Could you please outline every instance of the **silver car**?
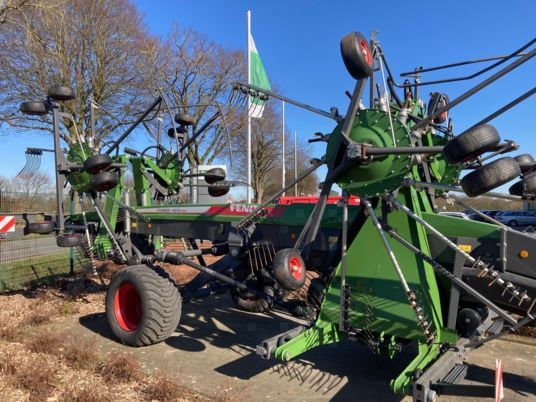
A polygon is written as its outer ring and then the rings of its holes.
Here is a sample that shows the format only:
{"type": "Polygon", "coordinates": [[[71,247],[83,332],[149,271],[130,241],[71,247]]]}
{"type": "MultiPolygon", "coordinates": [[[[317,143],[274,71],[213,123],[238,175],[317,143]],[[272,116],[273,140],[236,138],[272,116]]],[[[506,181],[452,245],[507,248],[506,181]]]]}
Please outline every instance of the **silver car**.
{"type": "Polygon", "coordinates": [[[440,215],[442,215],[460,218],[463,219],[467,220],[471,219],[469,217],[466,213],[462,212],[454,212],[449,211],[445,212],[439,212],[440,215]]]}
{"type": "Polygon", "coordinates": [[[502,213],[497,215],[496,215],[495,219],[503,223],[512,227],[519,226],[536,225],[536,211],[506,211],[502,213]]]}

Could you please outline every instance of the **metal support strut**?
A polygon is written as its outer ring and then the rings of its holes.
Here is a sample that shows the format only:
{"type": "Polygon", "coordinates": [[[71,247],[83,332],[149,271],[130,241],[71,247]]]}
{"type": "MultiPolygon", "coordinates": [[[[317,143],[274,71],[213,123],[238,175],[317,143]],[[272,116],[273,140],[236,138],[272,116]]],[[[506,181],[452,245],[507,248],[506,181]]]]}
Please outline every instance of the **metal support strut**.
{"type": "Polygon", "coordinates": [[[89,232],[87,219],[85,211],[83,204],[83,198],[82,194],[79,194],[79,202],[83,219],[86,239],[87,254],[90,260],[92,269],[92,274],[97,277],[97,269],[93,247],[90,234],[89,232]]]}
{"type": "Polygon", "coordinates": [[[435,271],[450,279],[458,288],[462,289],[495,312],[506,321],[513,325],[517,324],[517,321],[488,299],[457,277],[436,261],[434,260],[398,234],[392,227],[383,226],[389,235],[433,267],[435,271]]]}
{"type": "Polygon", "coordinates": [[[520,306],[525,302],[530,302],[531,298],[526,293],[526,291],[521,292],[514,284],[501,278],[499,273],[495,270],[493,266],[473,257],[464,251],[458,248],[458,246],[436,229],[396,199],[393,194],[388,194],[383,198],[388,202],[392,203],[395,207],[403,212],[426,228],[450,248],[461,255],[475,267],[481,270],[480,276],[489,276],[493,281],[489,284],[498,283],[504,290],[503,295],[508,292],[511,296],[510,300],[515,299],[518,301],[518,305],[520,306]]]}
{"type": "Polygon", "coordinates": [[[348,331],[347,324],[347,315],[348,309],[345,308],[348,302],[347,297],[347,286],[346,282],[347,266],[347,248],[348,226],[348,200],[349,196],[348,193],[344,192],[342,202],[343,213],[342,222],[341,256],[341,272],[340,279],[341,283],[340,298],[340,318],[339,329],[344,332],[348,331]]]}
{"type": "Polygon", "coordinates": [[[379,234],[383,244],[386,250],[398,276],[409,301],[410,305],[414,311],[418,321],[418,325],[422,330],[426,338],[428,344],[434,343],[435,335],[431,330],[433,324],[432,321],[427,318],[422,307],[418,303],[417,297],[415,292],[411,290],[406,280],[394,253],[390,246],[384,231],[368,200],[365,199],[361,201],[367,215],[371,217],[373,223],[379,234]]]}
{"type": "Polygon", "coordinates": [[[102,212],[102,211],[91,195],[89,198],[91,203],[105,228],[112,241],[117,249],[121,255],[123,261],[127,261],[127,258],[122,248],[119,244],[111,227],[107,219],[102,212]]]}

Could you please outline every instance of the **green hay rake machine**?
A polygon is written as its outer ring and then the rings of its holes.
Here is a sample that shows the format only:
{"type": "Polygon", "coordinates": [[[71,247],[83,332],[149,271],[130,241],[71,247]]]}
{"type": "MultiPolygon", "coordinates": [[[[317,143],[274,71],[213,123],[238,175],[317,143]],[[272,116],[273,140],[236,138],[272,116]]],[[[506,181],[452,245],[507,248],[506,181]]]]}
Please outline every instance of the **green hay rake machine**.
{"type": "MultiPolygon", "coordinates": [[[[326,112],[248,84],[236,83],[234,90],[243,97],[278,98],[336,121],[336,126],[330,134],[317,133],[315,141],[327,143],[325,155],[311,161],[312,166],[265,204],[196,205],[178,204],[151,205],[152,195],[178,192],[185,177],[181,153],[197,136],[178,138],[174,126],[171,133],[177,140],[177,153],[160,150],[162,155],[154,160],[127,148],[125,155],[110,156],[132,127],[102,154],[84,144],[71,144],[66,160],[60,155],[58,123],[60,102],[71,98],[66,88],[51,88],[47,102],[22,104],[23,113],[53,113],[58,191],[58,222],[35,223],[34,230],[58,231],[58,245],[79,245],[91,236],[65,232],[61,207],[63,182],[68,179],[75,190],[88,195],[99,217],[99,230],[120,252],[121,260],[132,265],[114,275],[106,296],[106,315],[112,331],[122,342],[139,347],[162,341],[175,331],[179,321],[182,301],[229,291],[240,307],[262,313],[274,304],[284,304],[310,322],[261,342],[256,351],[263,357],[288,361],[311,349],[347,338],[367,344],[373,352],[394,357],[405,347],[417,345],[416,357],[390,384],[394,393],[411,394],[415,401],[432,401],[439,394],[490,395],[490,388],[458,385],[465,374],[464,356],[471,350],[533,321],[536,292],[536,258],[532,254],[536,237],[515,231],[484,215],[488,222],[469,221],[437,214],[436,198],[443,197],[470,209],[455,193],[464,193],[470,197],[485,195],[516,200],[536,198],[535,160],[527,154],[513,158],[502,155],[519,147],[514,141],[501,142],[498,132],[488,122],[535,93],[534,88],[459,134],[455,133],[447,111],[535,56],[534,40],[508,56],[488,59],[496,62],[471,76],[431,82],[421,82],[421,74],[453,65],[416,70],[402,75],[416,78],[397,85],[379,43],[354,32],[341,39],[341,52],[346,68],[356,82],[345,117],[334,108],[326,112]],[[317,203],[278,205],[277,197],[324,164],[328,168],[317,203]],[[427,106],[419,97],[420,86],[477,77],[494,69],[499,70],[452,101],[443,93],[432,93],[427,106]],[[136,172],[136,206],[122,205],[120,179],[118,173],[128,162],[136,172]],[[158,263],[185,264],[201,272],[189,283],[180,287],[158,263]],[[163,250],[155,239],[161,236],[191,239],[192,249],[180,252],[163,250]],[[317,273],[308,288],[307,302],[285,303],[287,293],[304,287],[307,270],[317,273]],[[117,203],[131,213],[129,228],[111,227],[110,218],[117,203]],[[344,194],[336,205],[327,201],[334,184],[340,187],[344,194]],[[110,208],[102,210],[95,201],[95,193],[104,191],[110,208]],[[490,191],[516,178],[509,195],[490,191]],[[361,100],[370,83],[370,104],[367,109],[361,100]],[[216,263],[205,264],[204,255],[222,256],[216,263]],[[210,240],[210,247],[200,248],[196,240],[210,240]],[[348,201],[359,195],[360,206],[348,201]],[[460,179],[461,170],[471,171],[460,179]]],[[[230,187],[221,171],[212,171],[204,177],[215,195],[225,193],[230,187]]],[[[141,123],[161,101],[160,97],[135,123],[141,123]]],[[[191,121],[188,116],[176,117],[184,127],[191,121]]]]}

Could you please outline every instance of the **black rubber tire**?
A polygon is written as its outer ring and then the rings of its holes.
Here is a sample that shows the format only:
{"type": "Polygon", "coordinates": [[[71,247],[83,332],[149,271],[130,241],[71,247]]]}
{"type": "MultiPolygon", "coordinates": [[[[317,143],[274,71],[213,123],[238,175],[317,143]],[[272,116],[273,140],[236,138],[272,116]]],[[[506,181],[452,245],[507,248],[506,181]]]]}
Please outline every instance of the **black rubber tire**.
{"type": "Polygon", "coordinates": [[[519,196],[523,196],[524,190],[524,185],[522,179],[514,184],[509,188],[509,193],[510,195],[519,196]]]}
{"type": "Polygon", "coordinates": [[[40,221],[38,222],[29,222],[28,225],[28,233],[35,234],[49,234],[55,231],[55,222],[51,221],[40,221]]]}
{"type": "Polygon", "coordinates": [[[78,233],[69,233],[65,234],[61,234],[56,237],[56,242],[58,247],[77,247],[81,245],[83,241],[84,238],[85,237],[78,233]]]}
{"type": "Polygon", "coordinates": [[[273,275],[279,285],[285,290],[292,291],[299,289],[305,284],[307,272],[305,264],[299,252],[293,249],[281,249],[275,255],[272,264],[273,275]]]}
{"type": "Polygon", "coordinates": [[[536,195],[536,172],[532,172],[523,177],[523,179],[517,182],[509,188],[509,194],[517,196],[523,196],[527,194],[536,195]]]}
{"type": "Polygon", "coordinates": [[[516,227],[518,226],[518,222],[516,220],[512,220],[508,222],[508,225],[512,227],[516,227]]]}
{"type": "Polygon", "coordinates": [[[530,194],[536,194],[536,172],[532,172],[524,176],[522,181],[523,181],[525,193],[530,194]]]}
{"type": "Polygon", "coordinates": [[[184,113],[177,113],[175,116],[175,121],[176,123],[184,126],[188,126],[193,125],[196,121],[195,117],[192,116],[184,113]]]}
{"type": "Polygon", "coordinates": [[[209,186],[208,188],[208,192],[210,196],[215,197],[220,197],[225,195],[230,191],[230,187],[221,185],[222,186],[209,186]]]}
{"type": "Polygon", "coordinates": [[[88,157],[84,162],[84,169],[88,171],[91,174],[96,174],[102,171],[108,169],[112,165],[113,161],[111,157],[107,154],[99,154],[88,157]]]}
{"type": "Polygon", "coordinates": [[[532,163],[532,164],[536,162],[532,156],[531,154],[520,154],[522,155],[515,156],[514,159],[516,162],[521,163],[532,163]]]}
{"type": "Polygon", "coordinates": [[[369,77],[373,72],[374,61],[372,52],[369,47],[368,42],[359,32],[351,32],[342,38],[340,45],[341,53],[346,69],[353,78],[357,80],[369,77]]]}
{"type": "Polygon", "coordinates": [[[473,171],[465,176],[461,180],[461,186],[465,193],[470,197],[475,197],[483,194],[508,182],[519,176],[521,174],[520,169],[517,163],[513,158],[507,157],[503,157],[473,171]]]}
{"type": "Polygon", "coordinates": [[[76,99],[76,95],[75,91],[71,88],[62,86],[50,86],[47,91],[47,95],[52,99],[56,101],[67,101],[71,100],[76,99]]]}
{"type": "Polygon", "coordinates": [[[482,319],[479,313],[473,309],[469,308],[464,308],[458,312],[457,323],[456,327],[460,335],[467,338],[474,334],[476,330],[482,323],[482,319]]]}
{"type": "Polygon", "coordinates": [[[117,173],[108,171],[104,171],[96,174],[91,178],[90,183],[91,187],[94,191],[101,192],[107,191],[112,189],[116,187],[119,182],[119,178],[117,173]]]}
{"type": "Polygon", "coordinates": [[[182,126],[178,126],[174,132],[174,129],[172,128],[168,129],[168,137],[172,138],[173,140],[175,137],[175,132],[176,134],[178,139],[184,139],[187,131],[186,127],[182,126]]]}
{"type": "Polygon", "coordinates": [[[44,102],[28,101],[29,102],[24,102],[20,104],[20,111],[25,114],[30,115],[46,115],[48,112],[47,108],[44,102]]]}
{"type": "Polygon", "coordinates": [[[222,168],[213,168],[208,170],[208,171],[204,173],[204,177],[205,181],[209,184],[212,184],[219,181],[225,180],[226,176],[225,170],[222,168]]]}
{"type": "Polygon", "coordinates": [[[161,268],[144,265],[133,265],[125,268],[117,272],[112,278],[106,294],[105,307],[107,322],[114,335],[124,344],[137,347],[152,345],[163,341],[175,332],[180,321],[182,300],[180,293],[167,272],[161,268]],[[140,319],[135,329],[127,330],[117,321],[121,313],[120,306],[118,302],[120,286],[129,284],[133,286],[139,297],[140,304],[139,309],[140,319]]]}
{"type": "Polygon", "coordinates": [[[475,158],[480,155],[492,149],[500,142],[500,137],[497,131],[493,126],[486,124],[475,127],[475,128],[469,131],[452,139],[444,148],[444,153],[446,158],[450,163],[455,164],[465,162],[475,158]]]}
{"type": "MultiPolygon", "coordinates": [[[[264,298],[259,297],[255,294],[249,292],[237,291],[236,290],[231,292],[231,297],[233,301],[237,306],[246,311],[258,313],[266,312],[270,310],[273,304],[268,300],[264,298]]],[[[273,287],[269,286],[265,286],[263,289],[264,293],[272,297],[273,297],[275,293],[273,287]]]]}
{"type": "Polygon", "coordinates": [[[526,173],[532,170],[536,166],[536,162],[533,158],[531,154],[524,154],[514,157],[514,159],[519,165],[522,173],[526,173]]]}

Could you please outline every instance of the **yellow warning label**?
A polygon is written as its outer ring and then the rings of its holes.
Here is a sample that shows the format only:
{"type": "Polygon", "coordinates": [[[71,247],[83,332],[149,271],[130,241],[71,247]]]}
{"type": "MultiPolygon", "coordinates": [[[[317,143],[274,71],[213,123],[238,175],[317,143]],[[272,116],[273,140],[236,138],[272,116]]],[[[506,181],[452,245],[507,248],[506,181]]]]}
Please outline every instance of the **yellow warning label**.
{"type": "Polygon", "coordinates": [[[133,222],[132,221],[131,226],[135,228],[136,226],[137,228],[137,222],[133,222]]]}
{"type": "Polygon", "coordinates": [[[471,252],[472,250],[472,246],[470,245],[460,244],[459,243],[458,248],[461,250],[465,252],[471,252]]]}

